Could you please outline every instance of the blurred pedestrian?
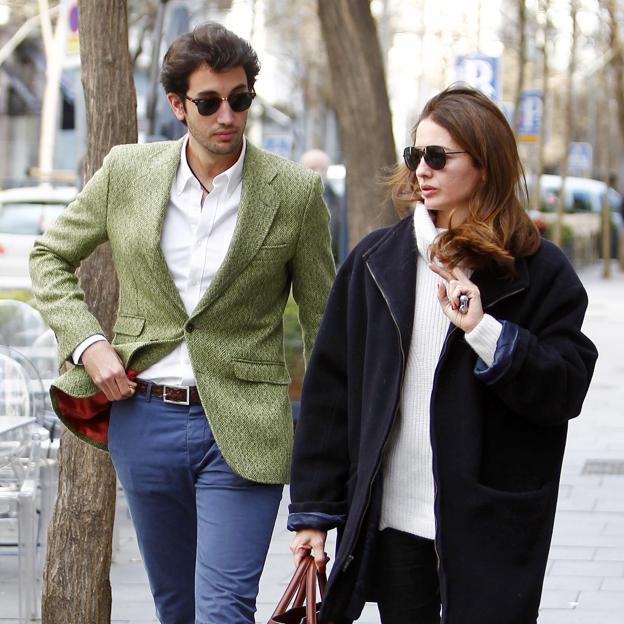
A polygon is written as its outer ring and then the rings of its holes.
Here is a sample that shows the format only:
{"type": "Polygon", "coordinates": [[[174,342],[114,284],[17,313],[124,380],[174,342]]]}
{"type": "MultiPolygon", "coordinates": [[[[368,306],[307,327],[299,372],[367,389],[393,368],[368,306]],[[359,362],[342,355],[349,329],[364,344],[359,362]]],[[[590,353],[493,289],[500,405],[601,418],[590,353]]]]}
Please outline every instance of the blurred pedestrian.
{"type": "Polygon", "coordinates": [[[535,624],[552,532],[568,420],[579,415],[598,355],[592,342],[580,332],[587,303],[586,292],[562,251],[538,234],[519,199],[526,190],[514,135],[502,112],[487,97],[469,87],[451,87],[428,101],[413,131],[414,145],[404,149],[405,167],[398,167],[391,184],[398,204],[411,206],[414,212],[395,225],[371,233],[357,245],[337,274],[305,379],[293,459],[289,528],[297,532],[291,547],[296,561],[312,549],[318,566],[324,568],[326,531],[338,527],[338,547],[321,612],[322,621],[349,622],[357,618],[366,600],[377,600],[383,624],[535,624]]]}
{"type": "Polygon", "coordinates": [[[328,171],[331,161],[327,153],[319,149],[312,149],[305,152],[301,158],[301,163],[306,167],[316,172],[320,175],[324,185],[323,197],[330,211],[330,226],[332,242],[332,251],[335,262],[338,264],[341,259],[340,254],[340,249],[341,233],[344,226],[342,222],[341,205],[341,199],[332,187],[327,178],[328,171]]]}
{"type": "Polygon", "coordinates": [[[258,585],[289,466],[293,431],[283,347],[283,313],[291,289],[298,304],[306,351],[310,353],[334,274],[327,209],[323,202],[320,176],[255,147],[243,137],[260,62],[248,43],[217,23],[206,23],[175,39],[164,58],[160,77],[174,115],[189,128],[180,141],[115,147],[81,193],[33,248],[30,264],[37,304],[58,337],[60,357],[77,365],[53,384],[53,403],[63,421],[77,436],[109,450],[129,506],[161,624],[253,623],[258,585]],[[119,310],[111,346],[85,303],[74,270],[104,240],[109,240],[119,281],[119,310]]]}

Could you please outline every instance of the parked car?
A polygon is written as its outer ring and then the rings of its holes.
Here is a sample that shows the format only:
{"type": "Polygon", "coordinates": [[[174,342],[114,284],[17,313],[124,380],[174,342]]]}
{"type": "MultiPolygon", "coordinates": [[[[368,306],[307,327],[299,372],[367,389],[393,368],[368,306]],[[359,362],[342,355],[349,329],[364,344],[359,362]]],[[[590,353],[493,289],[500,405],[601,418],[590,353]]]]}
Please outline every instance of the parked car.
{"type": "MultiPolygon", "coordinates": [[[[622,197],[615,189],[606,186],[605,182],[589,178],[571,177],[566,177],[565,190],[565,202],[564,207],[565,211],[573,213],[586,212],[601,213],[606,192],[614,222],[618,225],[622,217],[619,213],[622,197]]],[[[561,176],[544,174],[541,178],[540,190],[541,194],[541,210],[547,212],[556,211],[559,191],[561,187],[561,176]]]]}
{"type": "MultiPolygon", "coordinates": [[[[602,236],[601,217],[605,195],[608,201],[611,213],[611,247],[612,257],[616,257],[618,242],[618,231],[622,224],[622,218],[620,211],[622,196],[615,189],[608,187],[604,181],[587,178],[568,176],[565,183],[565,193],[564,210],[566,214],[565,221],[577,233],[595,235],[599,254],[601,250],[601,240],[602,236]]],[[[557,209],[558,197],[561,186],[561,176],[545,174],[540,177],[540,192],[541,198],[540,213],[550,222],[557,209]]]]}
{"type": "Polygon", "coordinates": [[[31,289],[31,284],[28,268],[28,258],[35,240],[54,222],[65,206],[73,200],[77,193],[76,188],[67,186],[55,187],[48,185],[9,189],[0,192],[0,288],[9,289],[31,289]]]}

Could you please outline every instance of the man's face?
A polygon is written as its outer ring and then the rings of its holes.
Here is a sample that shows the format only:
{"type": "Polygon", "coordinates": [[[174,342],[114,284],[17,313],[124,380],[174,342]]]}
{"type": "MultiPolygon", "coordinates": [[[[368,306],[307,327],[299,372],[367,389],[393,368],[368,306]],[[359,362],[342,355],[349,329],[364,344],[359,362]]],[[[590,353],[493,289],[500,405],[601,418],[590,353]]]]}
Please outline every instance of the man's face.
{"type": "MultiPolygon", "coordinates": [[[[207,155],[220,156],[236,156],[241,147],[243,134],[246,124],[248,111],[234,112],[227,101],[222,101],[217,111],[210,115],[204,116],[199,114],[196,104],[188,100],[182,100],[175,94],[169,93],[167,97],[174,113],[180,121],[185,121],[194,147],[202,151],[207,155]]],[[[237,67],[218,72],[213,71],[208,65],[202,65],[190,74],[188,88],[186,95],[190,98],[195,99],[217,96],[223,98],[235,93],[249,91],[245,72],[242,66],[237,67]]]]}

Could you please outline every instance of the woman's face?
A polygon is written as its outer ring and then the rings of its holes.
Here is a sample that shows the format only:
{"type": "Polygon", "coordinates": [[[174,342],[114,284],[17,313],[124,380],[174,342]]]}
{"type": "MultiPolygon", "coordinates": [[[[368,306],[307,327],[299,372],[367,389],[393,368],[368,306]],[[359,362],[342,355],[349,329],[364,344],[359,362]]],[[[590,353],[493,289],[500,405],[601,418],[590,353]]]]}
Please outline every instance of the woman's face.
{"type": "MultiPolygon", "coordinates": [[[[437,227],[448,228],[450,212],[454,211],[453,224],[457,225],[467,218],[469,202],[478,186],[484,178],[484,169],[475,167],[469,154],[465,153],[447,154],[445,168],[437,170],[428,165],[423,156],[416,170],[416,174],[426,208],[435,213],[437,227]]],[[[443,147],[448,152],[463,151],[447,130],[427,117],[417,126],[415,146],[419,148],[434,145],[443,147]]]]}

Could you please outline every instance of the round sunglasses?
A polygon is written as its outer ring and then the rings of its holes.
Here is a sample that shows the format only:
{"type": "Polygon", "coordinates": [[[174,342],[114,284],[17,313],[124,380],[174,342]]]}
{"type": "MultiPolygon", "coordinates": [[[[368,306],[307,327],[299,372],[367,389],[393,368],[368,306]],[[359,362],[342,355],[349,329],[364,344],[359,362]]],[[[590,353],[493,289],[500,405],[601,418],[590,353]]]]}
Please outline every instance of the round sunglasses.
{"type": "Polygon", "coordinates": [[[216,95],[202,98],[192,98],[187,95],[182,96],[187,100],[193,102],[197,107],[198,113],[203,116],[208,116],[216,113],[223,101],[227,101],[233,112],[242,112],[250,108],[252,102],[257,93],[253,92],[241,92],[233,93],[225,97],[221,97],[216,95]]]}
{"type": "Polygon", "coordinates": [[[452,154],[456,154],[469,153],[465,151],[450,151],[439,145],[430,145],[423,148],[413,146],[409,146],[404,149],[403,156],[406,165],[409,170],[414,171],[418,168],[420,162],[423,157],[428,166],[435,170],[440,170],[445,167],[447,160],[447,155],[452,154]]]}

